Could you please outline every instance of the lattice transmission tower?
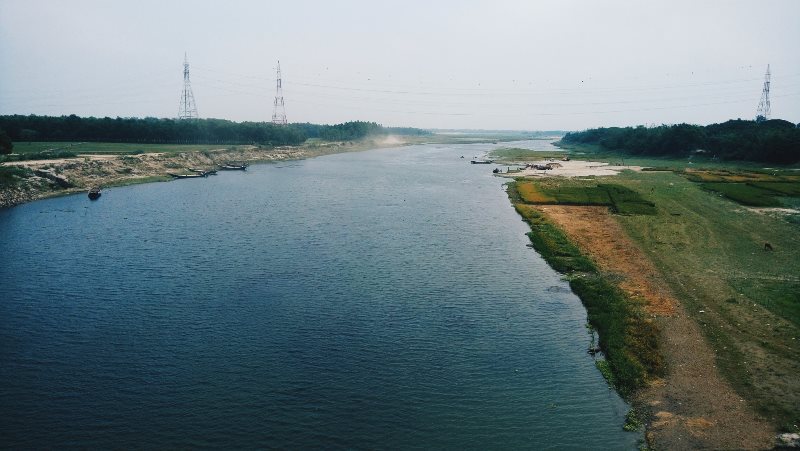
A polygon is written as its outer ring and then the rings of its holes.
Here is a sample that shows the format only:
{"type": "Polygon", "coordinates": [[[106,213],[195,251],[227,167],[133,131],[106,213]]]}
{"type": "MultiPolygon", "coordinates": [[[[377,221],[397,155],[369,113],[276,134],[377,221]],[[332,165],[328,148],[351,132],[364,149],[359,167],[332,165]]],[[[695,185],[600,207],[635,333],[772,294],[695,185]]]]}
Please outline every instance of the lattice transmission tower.
{"type": "Polygon", "coordinates": [[[285,125],[287,124],[282,87],[282,82],[280,66],[280,62],[278,60],[277,71],[276,93],[274,101],[274,106],[272,118],[272,123],[280,125],[285,125]]]}
{"type": "Polygon", "coordinates": [[[190,83],[189,68],[188,58],[186,54],[185,55],[183,75],[184,81],[181,97],[178,115],[178,119],[198,119],[198,114],[194,97],[190,83]]]}
{"type": "Polygon", "coordinates": [[[760,122],[770,119],[770,101],[769,97],[770,87],[770,68],[768,64],[763,87],[762,94],[757,110],[756,121],[760,122]]]}

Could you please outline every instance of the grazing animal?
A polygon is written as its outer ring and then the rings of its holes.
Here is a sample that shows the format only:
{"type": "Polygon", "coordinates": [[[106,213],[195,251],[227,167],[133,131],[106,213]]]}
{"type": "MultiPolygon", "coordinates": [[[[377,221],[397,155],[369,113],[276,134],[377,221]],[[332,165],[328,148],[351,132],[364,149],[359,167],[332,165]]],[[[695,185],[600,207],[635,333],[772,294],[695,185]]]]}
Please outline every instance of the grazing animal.
{"type": "Polygon", "coordinates": [[[769,242],[765,242],[764,246],[764,250],[767,251],[773,251],[773,247],[772,246],[769,242]]]}

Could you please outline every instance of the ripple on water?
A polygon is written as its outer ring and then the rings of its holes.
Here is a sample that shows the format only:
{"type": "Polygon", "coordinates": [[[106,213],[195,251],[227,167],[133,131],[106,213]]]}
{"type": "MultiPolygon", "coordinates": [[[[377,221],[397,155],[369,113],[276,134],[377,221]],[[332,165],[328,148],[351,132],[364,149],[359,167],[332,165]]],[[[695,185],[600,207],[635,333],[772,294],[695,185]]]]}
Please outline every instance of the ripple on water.
{"type": "Polygon", "coordinates": [[[293,163],[291,168],[257,164],[244,173],[226,173],[214,178],[111,189],[87,209],[85,196],[72,196],[32,203],[0,212],[0,245],[19,265],[0,265],[0,284],[5,294],[0,310],[1,437],[11,447],[105,447],[456,448],[613,449],[633,447],[638,437],[620,431],[626,405],[607,387],[586,352],[585,312],[564,281],[525,246],[525,228],[489,172],[457,158],[488,150],[491,145],[421,146],[331,156],[293,163]]]}

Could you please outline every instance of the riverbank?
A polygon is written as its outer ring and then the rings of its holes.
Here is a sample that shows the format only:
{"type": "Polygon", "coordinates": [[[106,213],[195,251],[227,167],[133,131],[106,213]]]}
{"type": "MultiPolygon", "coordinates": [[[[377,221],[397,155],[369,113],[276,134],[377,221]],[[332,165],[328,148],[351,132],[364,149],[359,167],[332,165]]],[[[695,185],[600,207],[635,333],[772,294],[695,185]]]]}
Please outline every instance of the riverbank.
{"type": "MultiPolygon", "coordinates": [[[[218,165],[230,162],[243,163],[256,163],[295,160],[337,153],[357,151],[382,147],[395,147],[415,143],[419,138],[389,136],[358,141],[336,142],[314,142],[300,146],[271,147],[251,146],[237,146],[214,149],[190,151],[173,151],[174,146],[165,145],[162,151],[137,154],[105,154],[101,153],[79,154],[75,157],[43,160],[26,160],[1,163],[0,168],[7,170],[6,181],[0,190],[0,209],[39,199],[88,191],[93,186],[109,187],[143,183],[171,181],[173,173],[187,173],[190,169],[216,169],[218,165]]],[[[102,142],[91,146],[102,153],[102,142]]],[[[109,149],[117,149],[119,144],[109,144],[109,149]]]]}
{"type": "MultiPolygon", "coordinates": [[[[655,448],[761,449],[776,446],[776,432],[796,432],[798,382],[791,375],[797,372],[797,325],[792,323],[793,313],[781,312],[771,285],[778,284],[787,297],[797,296],[796,271],[800,261],[794,226],[783,219],[752,212],[706,191],[680,175],[669,172],[625,172],[613,177],[526,177],[537,189],[524,189],[524,196],[511,196],[518,210],[530,210],[566,236],[565,242],[557,245],[553,255],[571,255],[573,246],[587,259],[605,281],[619,289],[633,306],[638,305],[652,322],[630,323],[626,333],[634,337],[642,332],[641,324],[658,328],[658,355],[664,362],[662,375],[652,371],[629,398],[645,418],[648,442],[655,448]],[[596,187],[617,185],[637,193],[655,209],[632,208],[626,215],[612,214],[613,201],[598,195],[596,187]],[[764,242],[779,243],[781,252],[764,252],[764,242]]],[[[587,306],[591,322],[592,293],[575,290],[587,306]]],[[[555,266],[571,280],[582,278],[581,271],[571,273],[555,266]]],[[[626,345],[625,352],[638,352],[626,345]]]]}

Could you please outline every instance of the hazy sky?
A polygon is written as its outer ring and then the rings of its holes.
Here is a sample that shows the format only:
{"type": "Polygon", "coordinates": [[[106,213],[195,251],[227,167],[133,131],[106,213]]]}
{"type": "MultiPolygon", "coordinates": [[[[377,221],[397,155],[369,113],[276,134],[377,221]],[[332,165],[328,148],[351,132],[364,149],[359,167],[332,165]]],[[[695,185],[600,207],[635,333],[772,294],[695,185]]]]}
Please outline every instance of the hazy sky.
{"type": "Polygon", "coordinates": [[[164,1],[0,0],[0,114],[21,114],[176,117],[179,108],[184,52],[188,52],[192,85],[200,116],[266,122],[272,117],[276,61],[280,59],[287,116],[290,122],[337,123],[352,120],[369,120],[387,125],[431,128],[576,129],[600,126],[689,122],[702,124],[755,116],[767,63],[772,65],[772,117],[800,123],[800,1],[673,1],[532,1],[350,1],[164,1]]]}

